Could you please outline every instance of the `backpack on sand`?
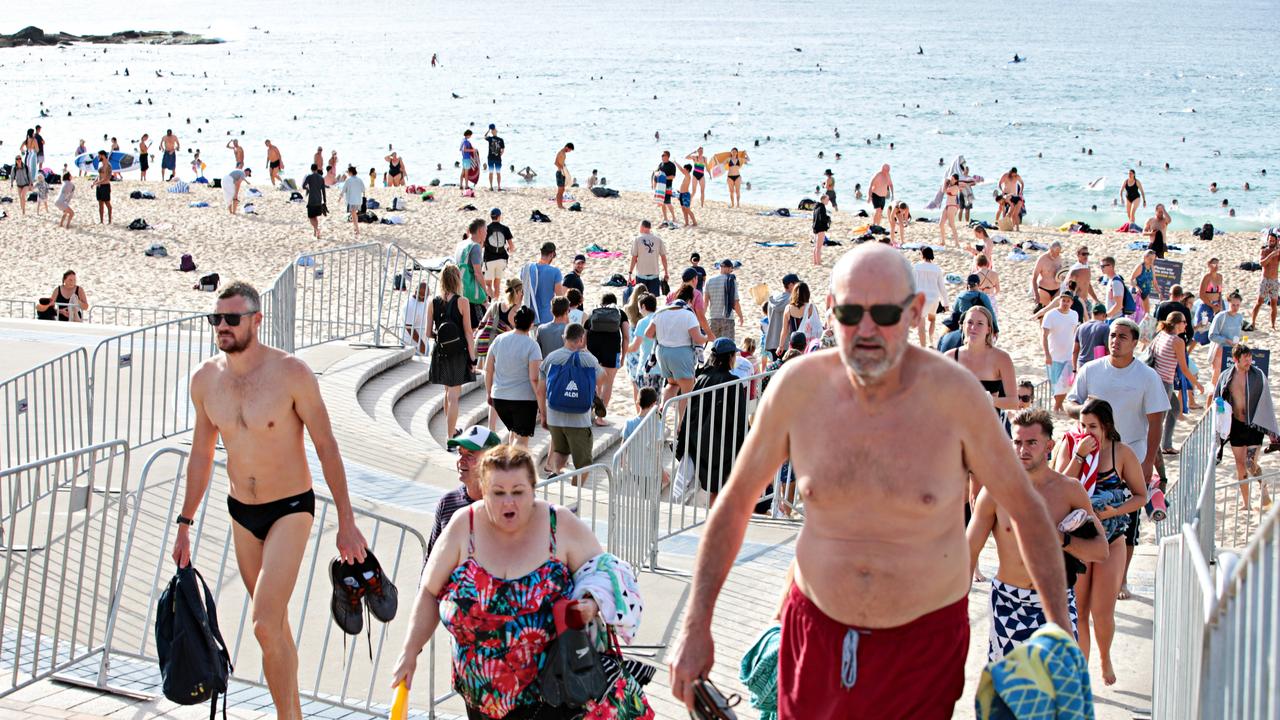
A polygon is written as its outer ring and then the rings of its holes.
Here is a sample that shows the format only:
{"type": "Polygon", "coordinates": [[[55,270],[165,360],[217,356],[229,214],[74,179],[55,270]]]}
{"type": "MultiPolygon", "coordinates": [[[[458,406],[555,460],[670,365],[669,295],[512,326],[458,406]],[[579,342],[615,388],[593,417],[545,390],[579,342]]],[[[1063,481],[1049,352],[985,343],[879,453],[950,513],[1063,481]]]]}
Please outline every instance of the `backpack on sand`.
{"type": "Polygon", "coordinates": [[[591,410],[595,396],[596,369],[582,365],[580,358],[582,351],[574,351],[567,362],[551,366],[547,372],[547,404],[551,409],[567,413],[585,413],[591,410]]]}
{"type": "Polygon", "coordinates": [[[155,637],[165,697],[178,704],[191,705],[211,701],[211,716],[215,713],[218,695],[222,695],[224,717],[229,677],[233,669],[227,648],[219,630],[213,596],[197,570],[189,565],[178,570],[159,599],[155,627],[155,637]]]}

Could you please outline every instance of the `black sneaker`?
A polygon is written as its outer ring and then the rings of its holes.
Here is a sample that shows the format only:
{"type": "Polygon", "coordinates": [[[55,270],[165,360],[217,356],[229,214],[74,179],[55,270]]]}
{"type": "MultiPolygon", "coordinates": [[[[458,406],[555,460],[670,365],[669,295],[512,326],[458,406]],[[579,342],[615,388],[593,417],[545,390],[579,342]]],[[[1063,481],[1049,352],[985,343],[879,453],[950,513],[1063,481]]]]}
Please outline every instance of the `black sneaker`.
{"type": "Polygon", "coordinates": [[[392,581],[386,577],[376,558],[370,550],[366,549],[366,559],[364,563],[356,565],[364,585],[363,599],[366,606],[373,617],[385,624],[395,619],[398,607],[398,590],[392,581]]]}
{"type": "Polygon", "coordinates": [[[365,592],[365,586],[357,570],[357,565],[343,563],[339,557],[330,562],[330,574],[333,587],[333,596],[331,602],[331,613],[336,624],[346,634],[357,635],[364,629],[364,623],[361,600],[365,592]]]}

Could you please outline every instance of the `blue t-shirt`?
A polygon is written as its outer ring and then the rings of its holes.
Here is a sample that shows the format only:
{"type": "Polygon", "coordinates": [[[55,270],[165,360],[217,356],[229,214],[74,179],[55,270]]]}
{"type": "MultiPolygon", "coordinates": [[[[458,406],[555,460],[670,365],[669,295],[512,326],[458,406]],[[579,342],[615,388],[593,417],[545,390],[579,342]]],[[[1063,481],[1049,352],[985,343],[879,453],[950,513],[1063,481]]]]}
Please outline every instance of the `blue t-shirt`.
{"type": "Polygon", "coordinates": [[[552,317],[551,308],[551,302],[554,297],[556,285],[561,283],[563,278],[561,271],[555,266],[548,264],[535,264],[533,268],[535,289],[534,299],[538,322],[550,322],[552,317]]]}
{"type": "Polygon", "coordinates": [[[631,435],[643,420],[645,416],[641,415],[630,419],[625,422],[622,436],[624,440],[630,437],[631,435]]]}

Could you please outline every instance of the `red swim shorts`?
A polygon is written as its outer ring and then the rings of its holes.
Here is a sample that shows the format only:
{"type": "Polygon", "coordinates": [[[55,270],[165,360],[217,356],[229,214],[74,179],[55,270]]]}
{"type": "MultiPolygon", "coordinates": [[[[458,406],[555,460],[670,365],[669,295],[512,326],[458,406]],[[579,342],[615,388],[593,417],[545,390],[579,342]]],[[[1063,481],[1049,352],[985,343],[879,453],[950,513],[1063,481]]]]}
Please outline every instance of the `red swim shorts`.
{"type": "Polygon", "coordinates": [[[877,720],[950,718],[963,690],[965,661],[969,643],[968,596],[902,626],[880,629],[863,629],[846,626],[828,617],[793,584],[783,610],[779,665],[779,720],[818,720],[840,718],[873,718],[877,720]]]}

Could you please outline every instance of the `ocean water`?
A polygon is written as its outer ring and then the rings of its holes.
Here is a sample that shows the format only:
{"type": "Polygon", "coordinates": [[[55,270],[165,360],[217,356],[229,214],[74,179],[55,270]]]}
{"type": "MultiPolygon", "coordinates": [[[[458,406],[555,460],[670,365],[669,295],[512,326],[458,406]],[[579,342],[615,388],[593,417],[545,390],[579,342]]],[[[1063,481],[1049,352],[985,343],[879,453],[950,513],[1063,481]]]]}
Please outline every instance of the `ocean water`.
{"type": "MultiPolygon", "coordinates": [[[[883,162],[891,164],[898,197],[923,215],[953,157],[964,154],[972,171],[993,182],[1012,165],[1025,177],[1029,221],[1055,225],[1075,217],[1105,228],[1124,222],[1122,207],[1112,207],[1128,167],[1135,168],[1148,193],[1147,218],[1157,202],[1177,201],[1176,228],[1212,222],[1219,227],[1249,229],[1280,223],[1280,5],[1273,0],[1144,3],[1076,2],[983,3],[711,0],[660,5],[635,3],[418,1],[268,3],[228,0],[218,3],[62,1],[11,7],[0,30],[10,33],[26,25],[78,33],[141,29],[178,29],[224,38],[227,44],[194,47],[96,46],[0,50],[0,152],[9,157],[28,127],[41,123],[49,143],[46,165],[60,169],[82,137],[96,150],[109,135],[130,146],[145,131],[155,140],[172,126],[186,150],[200,148],[211,178],[230,168],[229,137],[242,138],[252,167],[263,168],[267,136],[281,146],[290,176],[301,177],[317,145],[338,150],[341,162],[384,171],[388,145],[404,155],[411,182],[454,181],[462,130],[497,123],[507,143],[506,164],[538,170],[538,184],[550,185],[553,155],[565,141],[577,145],[568,165],[581,181],[595,168],[616,188],[644,190],[664,148],[681,157],[703,144],[709,154],[737,146],[751,152],[744,202],[792,207],[815,190],[824,169],[834,170],[843,210],[854,209],[853,184],[865,185],[883,162]],[[1228,219],[1223,198],[1238,215],[1228,219]],[[1102,177],[1101,190],[1084,188],[1102,177]]],[[[977,188],[979,218],[993,211],[989,185],[977,188]]],[[[709,197],[727,199],[723,181],[708,183],[709,197]]]]}

